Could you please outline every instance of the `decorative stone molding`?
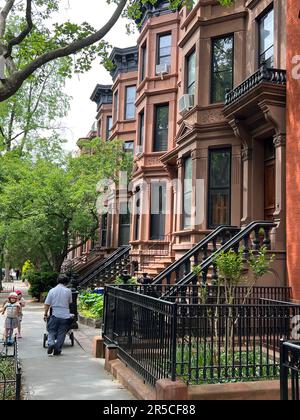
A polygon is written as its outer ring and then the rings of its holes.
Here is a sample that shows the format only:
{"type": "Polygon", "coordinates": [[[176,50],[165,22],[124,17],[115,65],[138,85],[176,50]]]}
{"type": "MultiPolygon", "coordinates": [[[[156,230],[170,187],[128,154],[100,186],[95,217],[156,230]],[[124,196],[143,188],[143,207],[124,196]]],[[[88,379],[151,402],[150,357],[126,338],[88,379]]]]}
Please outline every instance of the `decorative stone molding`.
{"type": "Polygon", "coordinates": [[[274,137],[274,142],[273,140],[275,148],[281,147],[285,147],[286,145],[286,135],[284,134],[276,134],[274,137]]]}
{"type": "Polygon", "coordinates": [[[248,147],[244,147],[242,150],[242,160],[243,162],[247,161],[252,160],[253,153],[253,149],[248,147]]]}

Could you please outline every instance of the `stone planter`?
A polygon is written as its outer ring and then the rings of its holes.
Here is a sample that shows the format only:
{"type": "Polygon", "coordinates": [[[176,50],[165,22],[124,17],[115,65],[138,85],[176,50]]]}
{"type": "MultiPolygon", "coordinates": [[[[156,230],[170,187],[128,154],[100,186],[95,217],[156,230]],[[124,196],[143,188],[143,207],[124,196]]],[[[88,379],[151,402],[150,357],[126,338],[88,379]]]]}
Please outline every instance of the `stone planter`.
{"type": "Polygon", "coordinates": [[[96,329],[100,329],[102,326],[102,319],[98,319],[88,318],[83,316],[79,314],[78,315],[78,320],[79,324],[85,325],[96,329]]]}

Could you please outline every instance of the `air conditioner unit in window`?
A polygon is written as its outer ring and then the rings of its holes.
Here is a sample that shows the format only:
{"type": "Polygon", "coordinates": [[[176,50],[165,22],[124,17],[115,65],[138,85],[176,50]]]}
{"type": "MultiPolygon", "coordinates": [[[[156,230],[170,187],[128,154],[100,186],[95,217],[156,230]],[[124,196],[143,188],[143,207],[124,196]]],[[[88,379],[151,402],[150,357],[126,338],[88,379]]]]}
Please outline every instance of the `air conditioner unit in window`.
{"type": "Polygon", "coordinates": [[[194,95],[184,94],[179,100],[179,113],[182,115],[186,114],[190,109],[194,107],[195,98],[194,95]]]}
{"type": "Polygon", "coordinates": [[[158,64],[160,65],[156,65],[156,75],[161,75],[159,76],[165,75],[170,73],[170,65],[166,64],[158,64]]]}
{"type": "Polygon", "coordinates": [[[142,154],[143,152],[143,147],[142,145],[138,145],[137,147],[136,145],[135,151],[135,155],[138,156],[142,154]]]}

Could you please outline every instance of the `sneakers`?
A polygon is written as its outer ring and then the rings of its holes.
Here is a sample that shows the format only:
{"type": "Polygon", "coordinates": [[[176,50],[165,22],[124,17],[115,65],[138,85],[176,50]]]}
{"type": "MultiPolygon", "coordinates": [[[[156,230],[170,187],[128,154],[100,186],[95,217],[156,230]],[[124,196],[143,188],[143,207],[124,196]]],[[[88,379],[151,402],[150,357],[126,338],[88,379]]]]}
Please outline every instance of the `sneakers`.
{"type": "Polygon", "coordinates": [[[60,354],[63,352],[56,350],[54,350],[54,351],[53,355],[56,356],[62,355],[60,354]]]}
{"type": "Polygon", "coordinates": [[[50,355],[52,355],[54,351],[54,346],[49,346],[47,350],[47,354],[50,355]]]}

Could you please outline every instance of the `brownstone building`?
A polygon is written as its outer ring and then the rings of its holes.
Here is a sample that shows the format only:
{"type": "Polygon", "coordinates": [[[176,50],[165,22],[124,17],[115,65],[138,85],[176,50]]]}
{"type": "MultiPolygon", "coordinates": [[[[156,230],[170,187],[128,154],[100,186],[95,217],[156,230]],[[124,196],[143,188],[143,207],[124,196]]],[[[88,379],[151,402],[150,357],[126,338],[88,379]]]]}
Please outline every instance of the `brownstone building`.
{"type": "Polygon", "coordinates": [[[184,6],[176,11],[170,10],[168,1],[159,0],[156,6],[144,6],[139,28],[140,32],[136,47],[113,50],[111,58],[115,66],[112,73],[113,87],[97,85],[92,97],[98,104],[98,134],[108,140],[116,138],[124,140],[124,147],[134,152],[134,168],[128,215],[112,211],[113,199],[108,204],[108,216],[103,218],[101,237],[103,246],[112,249],[129,242],[131,246],[131,258],[135,271],[149,273],[152,277],[173,261],[181,256],[219,225],[247,226],[253,220],[275,221],[271,236],[272,250],[275,254],[274,273],[264,280],[265,284],[286,285],[286,280],[286,142],[286,2],[279,0],[236,0],[231,7],[222,7],[217,0],[199,0],[191,10],[184,6]],[[106,89],[111,91],[109,104],[97,102],[106,89]]]}

